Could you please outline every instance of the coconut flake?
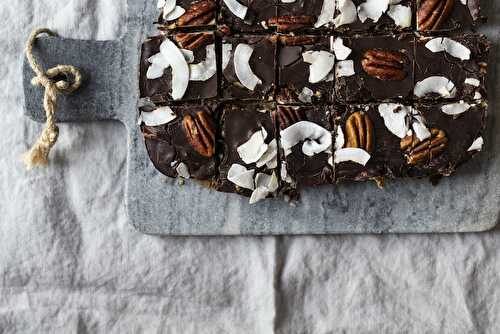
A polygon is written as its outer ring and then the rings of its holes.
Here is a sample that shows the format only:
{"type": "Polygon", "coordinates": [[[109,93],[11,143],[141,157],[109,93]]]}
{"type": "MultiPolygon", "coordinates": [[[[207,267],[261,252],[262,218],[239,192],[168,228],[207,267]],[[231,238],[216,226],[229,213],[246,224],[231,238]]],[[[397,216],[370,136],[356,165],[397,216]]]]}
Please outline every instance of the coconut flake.
{"type": "Polygon", "coordinates": [[[471,51],[467,47],[460,43],[452,39],[445,37],[438,38],[434,38],[427,42],[425,45],[426,48],[435,53],[444,51],[452,56],[462,60],[469,60],[471,55],[471,51]]]}
{"type": "Polygon", "coordinates": [[[483,137],[478,137],[472,144],[468,149],[467,151],[469,152],[474,151],[481,151],[484,144],[484,140],[483,137]]]}
{"type": "Polygon", "coordinates": [[[293,3],[297,0],[281,0],[281,3],[293,3]]]}
{"type": "Polygon", "coordinates": [[[256,163],[256,166],[259,168],[265,165],[269,168],[275,168],[277,164],[278,147],[276,138],[275,140],[274,138],[268,145],[267,149],[256,163]]]}
{"type": "Polygon", "coordinates": [[[273,175],[269,175],[264,173],[260,173],[256,175],[255,182],[256,187],[254,191],[251,196],[249,203],[254,204],[268,197],[269,194],[273,193],[277,190],[279,185],[278,180],[275,173],[273,171],[273,175]]]}
{"type": "Polygon", "coordinates": [[[338,150],[343,148],[345,144],[345,137],[341,126],[339,125],[338,125],[336,133],[335,142],[335,150],[338,150]]]}
{"type": "Polygon", "coordinates": [[[280,176],[281,174],[281,179],[285,182],[289,184],[291,184],[293,183],[293,179],[291,177],[288,173],[286,165],[286,161],[282,161],[281,165],[280,176]]]}
{"type": "Polygon", "coordinates": [[[337,78],[340,77],[347,77],[355,75],[354,64],[353,60],[345,60],[337,62],[336,67],[335,73],[337,78]]]}
{"type": "Polygon", "coordinates": [[[237,150],[241,159],[247,164],[255,163],[255,162],[259,161],[264,154],[268,149],[268,145],[264,142],[267,136],[267,132],[262,126],[261,129],[257,131],[252,135],[248,141],[238,147],[237,150]]]}
{"type": "Polygon", "coordinates": [[[300,94],[298,96],[299,101],[303,102],[304,103],[311,103],[312,101],[312,97],[314,94],[314,92],[309,88],[305,86],[302,90],[300,94]]]}
{"type": "Polygon", "coordinates": [[[332,136],[330,132],[324,128],[314,123],[307,121],[300,121],[281,131],[281,143],[285,153],[285,157],[291,153],[291,149],[300,142],[304,142],[302,148],[303,153],[308,156],[313,156],[322,152],[329,150],[332,144],[332,136]]]}
{"type": "Polygon", "coordinates": [[[229,63],[231,56],[232,48],[232,44],[228,43],[224,43],[223,45],[222,43],[222,70],[225,70],[229,63]]]}
{"type": "Polygon", "coordinates": [[[416,113],[416,110],[414,110],[413,118],[412,123],[412,128],[417,138],[421,141],[423,141],[430,137],[431,137],[431,133],[427,127],[426,126],[424,120],[421,116],[416,113]]]}
{"type": "Polygon", "coordinates": [[[236,75],[241,84],[249,90],[253,91],[258,84],[262,84],[262,82],[253,72],[250,66],[249,61],[253,53],[254,48],[247,44],[242,43],[238,44],[234,53],[234,67],[236,75]]]}
{"type": "Polygon", "coordinates": [[[352,51],[353,50],[348,47],[347,47],[343,44],[343,40],[341,37],[337,37],[332,44],[332,50],[334,51],[336,59],[339,60],[344,60],[348,58],[352,51]]]}
{"type": "Polygon", "coordinates": [[[172,90],[171,95],[174,100],[178,100],[183,97],[187,89],[189,81],[189,68],[184,56],[180,49],[171,41],[169,39],[165,39],[160,46],[160,52],[169,60],[172,71],[172,90]]]}
{"type": "Polygon", "coordinates": [[[463,5],[467,5],[467,0],[461,0],[461,2],[463,5]]]}
{"type": "Polygon", "coordinates": [[[166,17],[175,9],[176,5],[176,0],[167,0],[163,1],[164,6],[161,8],[163,8],[163,12],[162,13],[164,18],[166,17]]]}
{"type": "Polygon", "coordinates": [[[170,65],[170,63],[168,59],[160,52],[148,58],[148,62],[154,65],[156,65],[163,68],[164,69],[168,68],[170,65]]]}
{"type": "Polygon", "coordinates": [[[192,63],[194,60],[194,55],[193,51],[185,49],[180,49],[183,54],[185,59],[187,63],[192,63]]]}
{"type": "Polygon", "coordinates": [[[471,105],[466,102],[462,101],[458,101],[460,102],[448,104],[441,107],[442,112],[448,115],[458,115],[463,113],[467,111],[471,108],[471,105]]]}
{"type": "Polygon", "coordinates": [[[163,16],[163,17],[165,21],[172,21],[177,19],[183,15],[186,11],[183,7],[179,6],[175,6],[175,7],[171,12],[166,15],[163,16]]]}
{"type": "Polygon", "coordinates": [[[366,166],[371,157],[371,155],[366,151],[362,149],[358,148],[344,148],[337,151],[336,149],[334,159],[335,164],[343,162],[347,162],[349,161],[357,163],[361,165],[366,166]]]}
{"type": "Polygon", "coordinates": [[[233,164],[230,168],[227,175],[227,179],[238,186],[247,189],[254,190],[254,180],[253,178],[255,171],[254,169],[249,170],[245,167],[239,164],[233,164]]]}
{"type": "Polygon", "coordinates": [[[152,80],[160,78],[163,76],[165,68],[162,66],[155,64],[151,64],[153,65],[150,65],[146,73],[146,78],[150,80],[152,80]]]}
{"type": "Polygon", "coordinates": [[[417,82],[414,88],[414,95],[418,97],[422,97],[428,94],[433,93],[439,94],[441,97],[448,98],[453,98],[456,93],[456,89],[454,83],[449,79],[445,77],[441,76],[431,76],[421,81],[417,82]]]}
{"type": "Polygon", "coordinates": [[[389,131],[395,135],[400,138],[406,137],[408,132],[409,128],[407,120],[408,115],[412,113],[412,108],[404,105],[392,103],[383,103],[378,106],[379,115],[384,119],[384,123],[386,127],[389,131]]]}
{"type": "Polygon", "coordinates": [[[388,10],[389,0],[367,0],[367,1],[358,6],[358,17],[363,24],[368,18],[374,22],[378,22],[383,13],[388,10]]]}
{"type": "Polygon", "coordinates": [[[396,25],[402,28],[407,28],[411,26],[412,20],[412,13],[411,8],[406,6],[400,5],[390,5],[388,12],[387,10],[387,15],[392,19],[393,19],[396,25]]]}
{"type": "Polygon", "coordinates": [[[350,0],[338,0],[337,5],[337,10],[341,13],[335,17],[334,21],[334,25],[337,27],[355,22],[357,19],[357,14],[356,7],[352,1],[350,0]]]}
{"type": "Polygon", "coordinates": [[[326,25],[332,22],[334,18],[335,8],[335,0],[323,0],[321,11],[314,26],[316,28],[326,25]]]}
{"type": "Polygon", "coordinates": [[[474,78],[466,78],[464,82],[464,83],[475,87],[479,87],[480,85],[480,81],[478,79],[474,78]]]}
{"type": "Polygon", "coordinates": [[[174,120],[177,116],[173,110],[169,106],[165,106],[156,109],[150,112],[142,112],[141,117],[146,126],[156,126],[163,125],[169,123],[174,120]]]}
{"type": "Polygon", "coordinates": [[[243,20],[245,19],[248,9],[249,8],[245,6],[240,3],[236,0],[223,0],[224,3],[233,14],[237,17],[243,20]]]}
{"type": "Polygon", "coordinates": [[[176,169],[178,176],[179,176],[185,179],[189,179],[190,177],[189,169],[185,163],[181,162],[181,164],[180,162],[176,168],[176,169]]]}
{"type": "Polygon", "coordinates": [[[480,100],[482,97],[481,93],[477,91],[476,91],[473,98],[475,100],[480,100]]]}
{"type": "Polygon", "coordinates": [[[316,83],[320,82],[326,78],[333,68],[335,63],[335,56],[331,53],[326,51],[320,50],[322,51],[307,51],[302,54],[303,61],[310,64],[309,69],[309,83],[316,83]]]}
{"type": "Polygon", "coordinates": [[[189,65],[190,69],[190,81],[205,81],[211,78],[216,74],[217,70],[216,62],[215,45],[211,44],[206,46],[206,56],[205,60],[199,63],[189,65]]]}

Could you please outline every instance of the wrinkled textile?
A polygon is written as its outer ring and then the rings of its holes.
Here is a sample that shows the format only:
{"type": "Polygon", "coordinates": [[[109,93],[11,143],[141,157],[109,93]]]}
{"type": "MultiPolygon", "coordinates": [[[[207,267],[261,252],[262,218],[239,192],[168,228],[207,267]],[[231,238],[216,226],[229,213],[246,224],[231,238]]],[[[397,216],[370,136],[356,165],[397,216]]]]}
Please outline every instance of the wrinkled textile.
{"type": "Polygon", "coordinates": [[[1,122],[0,169],[0,333],[249,333],[309,333],[314,334],[349,333],[500,333],[500,231],[471,235],[290,237],[242,238],[164,238],[142,235],[127,224],[124,203],[126,164],[126,129],[118,123],[62,124],[60,140],[52,154],[50,168],[26,172],[19,156],[35,141],[43,126],[22,116],[23,98],[21,80],[22,53],[25,40],[33,27],[49,26],[68,38],[111,39],[121,36],[126,14],[126,0],[5,0],[0,2],[0,45],[1,55],[0,78],[1,122]]]}

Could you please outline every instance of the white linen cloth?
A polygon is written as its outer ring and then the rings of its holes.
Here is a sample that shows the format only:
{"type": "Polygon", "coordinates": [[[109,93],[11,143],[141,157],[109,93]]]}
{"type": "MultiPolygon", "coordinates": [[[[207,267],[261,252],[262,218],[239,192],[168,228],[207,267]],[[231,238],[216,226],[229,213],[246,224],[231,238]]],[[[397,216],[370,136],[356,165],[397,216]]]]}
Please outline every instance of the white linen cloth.
{"type": "Polygon", "coordinates": [[[115,39],[123,32],[126,13],[126,0],[0,0],[0,116],[0,175],[0,333],[243,333],[247,334],[288,333],[330,334],[335,333],[500,333],[500,234],[498,230],[485,234],[410,236],[370,236],[231,238],[164,238],[142,235],[126,223],[124,204],[126,145],[125,128],[117,123],[62,124],[60,140],[52,154],[50,168],[26,172],[19,156],[36,140],[42,126],[22,116],[23,100],[21,77],[22,54],[26,37],[34,27],[47,26],[67,37],[93,39],[115,39]]]}

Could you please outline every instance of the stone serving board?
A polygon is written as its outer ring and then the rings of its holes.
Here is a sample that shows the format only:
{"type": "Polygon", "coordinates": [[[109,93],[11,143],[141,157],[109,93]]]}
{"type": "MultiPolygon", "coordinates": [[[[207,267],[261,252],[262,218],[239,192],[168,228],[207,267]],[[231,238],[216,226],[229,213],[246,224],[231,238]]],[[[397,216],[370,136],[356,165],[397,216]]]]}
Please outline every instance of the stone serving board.
{"type": "MultiPolygon", "coordinates": [[[[372,183],[354,183],[303,190],[300,202],[291,205],[281,200],[269,200],[250,206],[247,198],[208,190],[192,181],[180,186],[178,180],[168,180],[154,168],[149,158],[137,123],[138,85],[138,68],[141,42],[147,37],[155,34],[156,0],[131,0],[128,4],[127,33],[118,41],[87,41],[58,38],[43,38],[36,43],[35,54],[46,68],[58,64],[72,64],[82,69],[85,79],[83,87],[76,94],[60,97],[57,117],[60,122],[77,122],[103,120],[117,120],[126,125],[128,152],[127,202],[126,206],[130,223],[140,231],[149,234],[176,235],[257,235],[302,234],[379,233],[474,232],[489,230],[498,223],[500,211],[500,120],[495,111],[499,100],[498,85],[497,49],[500,32],[500,5],[495,1],[485,1],[484,9],[491,21],[481,30],[487,34],[494,45],[490,63],[489,104],[490,114],[485,150],[453,176],[442,180],[438,186],[432,186],[428,180],[405,179],[388,182],[382,191],[372,183]]],[[[30,84],[33,73],[26,61],[24,67],[25,115],[42,123],[45,119],[42,105],[43,90],[30,84]]]]}

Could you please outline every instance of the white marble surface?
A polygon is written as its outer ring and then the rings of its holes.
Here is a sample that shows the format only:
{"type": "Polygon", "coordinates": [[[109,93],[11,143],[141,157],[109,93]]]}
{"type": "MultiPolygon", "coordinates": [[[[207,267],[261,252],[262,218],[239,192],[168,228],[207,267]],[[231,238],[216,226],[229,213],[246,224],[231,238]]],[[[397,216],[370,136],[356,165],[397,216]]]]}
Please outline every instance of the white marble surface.
{"type": "Polygon", "coordinates": [[[20,0],[0,2],[0,51],[0,93],[1,133],[0,159],[0,333],[319,333],[499,333],[500,326],[500,230],[482,234],[418,236],[360,236],[275,238],[161,238],[142,235],[126,223],[124,203],[125,183],[125,129],[118,123],[65,124],[61,126],[61,138],[53,154],[50,168],[26,173],[19,157],[36,138],[42,126],[22,117],[21,56],[25,38],[33,27],[48,26],[58,30],[62,35],[75,38],[112,39],[121,35],[126,9],[125,0],[20,0]]]}

